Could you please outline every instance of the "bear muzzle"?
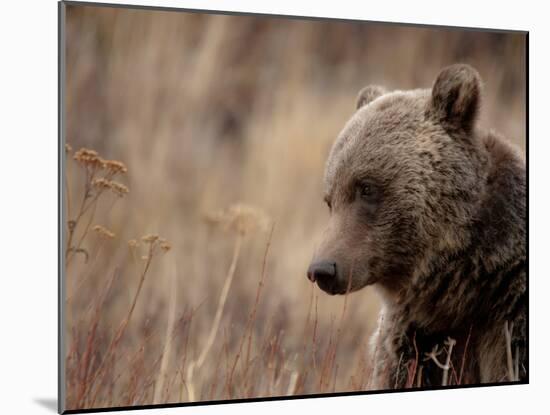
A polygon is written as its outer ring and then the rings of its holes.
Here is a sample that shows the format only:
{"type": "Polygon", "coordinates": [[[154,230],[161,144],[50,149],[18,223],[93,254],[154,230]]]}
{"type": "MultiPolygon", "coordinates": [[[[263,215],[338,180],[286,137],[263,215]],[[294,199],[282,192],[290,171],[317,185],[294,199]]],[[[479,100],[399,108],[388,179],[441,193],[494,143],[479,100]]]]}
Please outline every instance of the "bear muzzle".
{"type": "Polygon", "coordinates": [[[307,271],[307,276],[310,281],[315,282],[324,291],[330,294],[336,294],[340,293],[338,277],[336,263],[331,261],[317,261],[312,263],[311,263],[307,271]]]}

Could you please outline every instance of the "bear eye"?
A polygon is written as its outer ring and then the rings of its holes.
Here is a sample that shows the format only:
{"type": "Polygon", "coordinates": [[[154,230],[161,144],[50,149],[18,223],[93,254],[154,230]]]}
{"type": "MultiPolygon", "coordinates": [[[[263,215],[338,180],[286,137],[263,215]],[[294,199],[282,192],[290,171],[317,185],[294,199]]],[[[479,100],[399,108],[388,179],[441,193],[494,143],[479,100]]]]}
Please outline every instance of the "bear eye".
{"type": "Polygon", "coordinates": [[[362,184],[364,185],[360,185],[360,196],[366,198],[371,197],[374,193],[373,187],[369,184],[362,184]]]}
{"type": "Polygon", "coordinates": [[[358,184],[357,187],[358,194],[360,198],[369,202],[374,202],[377,200],[379,192],[378,191],[376,187],[372,184],[363,182],[358,184]]]}

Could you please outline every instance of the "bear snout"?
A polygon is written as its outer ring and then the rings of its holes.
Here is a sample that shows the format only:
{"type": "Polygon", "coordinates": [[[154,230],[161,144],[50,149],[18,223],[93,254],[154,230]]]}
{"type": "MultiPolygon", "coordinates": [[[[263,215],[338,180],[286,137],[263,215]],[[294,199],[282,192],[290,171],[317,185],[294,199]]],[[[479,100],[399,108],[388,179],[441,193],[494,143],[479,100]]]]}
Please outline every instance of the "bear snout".
{"type": "Polygon", "coordinates": [[[307,276],[309,280],[313,282],[317,282],[318,286],[323,290],[329,293],[332,293],[337,284],[337,272],[336,263],[332,261],[317,261],[312,263],[311,263],[307,271],[307,276]]]}
{"type": "Polygon", "coordinates": [[[336,263],[329,261],[318,261],[320,262],[315,262],[310,265],[307,272],[308,279],[313,282],[323,279],[332,280],[336,278],[336,263]]]}

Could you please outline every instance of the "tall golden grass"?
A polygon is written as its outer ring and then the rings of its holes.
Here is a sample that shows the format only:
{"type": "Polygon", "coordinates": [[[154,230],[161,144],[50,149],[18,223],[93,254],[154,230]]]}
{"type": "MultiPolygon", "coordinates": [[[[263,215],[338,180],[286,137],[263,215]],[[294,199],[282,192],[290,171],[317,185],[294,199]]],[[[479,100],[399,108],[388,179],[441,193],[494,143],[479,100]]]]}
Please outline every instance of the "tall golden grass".
{"type": "MultiPolygon", "coordinates": [[[[67,38],[66,139],[68,143],[66,169],[66,334],[65,338],[67,409],[367,390],[372,357],[367,354],[367,342],[376,320],[378,301],[370,288],[345,297],[327,297],[306,280],[305,270],[328,216],[320,198],[324,162],[335,136],[352,113],[356,94],[365,84],[376,83],[398,89],[429,87],[441,67],[458,61],[471,63],[486,80],[482,124],[501,131],[524,150],[525,146],[525,99],[524,44],[522,35],[326,21],[307,21],[247,16],[228,16],[77,6],[67,6],[67,38]]],[[[451,374],[448,383],[458,382],[451,374]]]]}

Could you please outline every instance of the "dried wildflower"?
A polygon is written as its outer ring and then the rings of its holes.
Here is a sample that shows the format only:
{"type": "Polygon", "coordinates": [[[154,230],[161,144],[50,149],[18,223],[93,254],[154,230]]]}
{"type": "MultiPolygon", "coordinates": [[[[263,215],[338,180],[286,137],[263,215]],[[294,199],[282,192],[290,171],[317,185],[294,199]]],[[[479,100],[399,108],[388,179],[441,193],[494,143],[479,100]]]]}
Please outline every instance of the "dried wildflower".
{"type": "Polygon", "coordinates": [[[112,181],[111,184],[111,190],[117,195],[121,197],[128,193],[129,191],[128,187],[120,183],[112,181]]]}
{"type": "Polygon", "coordinates": [[[113,239],[115,236],[115,234],[106,228],[100,225],[95,225],[93,228],[94,231],[98,233],[98,235],[104,238],[109,239],[113,239]]]}
{"type": "Polygon", "coordinates": [[[131,248],[137,248],[135,247],[139,246],[139,242],[137,240],[133,239],[132,239],[128,241],[128,246],[131,248]]]}
{"type": "Polygon", "coordinates": [[[97,152],[93,150],[85,148],[82,148],[76,152],[74,158],[78,160],[78,159],[88,157],[99,157],[97,152]]]}
{"type": "Polygon", "coordinates": [[[171,245],[166,241],[164,241],[160,243],[160,247],[163,251],[167,252],[171,249],[171,245]]]}
{"type": "Polygon", "coordinates": [[[103,168],[103,161],[98,155],[96,151],[84,148],[82,148],[76,152],[73,157],[75,160],[85,167],[98,168],[103,168]]]}
{"type": "Polygon", "coordinates": [[[159,236],[157,235],[146,235],[141,238],[143,242],[149,243],[153,243],[157,241],[159,238],[159,236]]]}
{"type": "Polygon", "coordinates": [[[102,163],[103,167],[113,174],[121,173],[125,173],[127,172],[127,168],[122,162],[115,160],[102,160],[102,163]]]}
{"type": "MultiPolygon", "coordinates": [[[[105,169],[109,175],[113,176],[119,173],[127,173],[127,168],[122,162],[115,160],[106,160],[100,157],[96,151],[86,148],[82,148],[76,152],[73,157],[75,160],[85,167],[88,167],[100,169],[105,169]]],[[[66,150],[67,152],[71,150],[70,146],[66,143],[66,150]]]]}
{"type": "Polygon", "coordinates": [[[266,230],[269,220],[268,216],[262,211],[255,207],[243,204],[235,204],[224,210],[213,213],[206,216],[206,220],[211,223],[216,224],[227,230],[233,230],[242,235],[248,234],[256,230],[266,230]]]}
{"type": "Polygon", "coordinates": [[[72,148],[70,144],[66,143],[65,146],[65,151],[67,154],[71,152],[72,152],[72,148]]]}
{"type": "Polygon", "coordinates": [[[128,187],[120,183],[103,178],[97,178],[92,180],[92,186],[101,190],[108,189],[117,195],[121,197],[128,193],[129,191],[128,187]]]}
{"type": "Polygon", "coordinates": [[[100,189],[111,189],[112,187],[112,183],[111,181],[104,178],[97,178],[93,180],[92,181],[92,186],[97,188],[100,189]]]}

